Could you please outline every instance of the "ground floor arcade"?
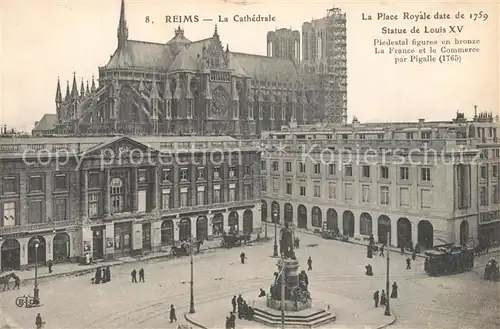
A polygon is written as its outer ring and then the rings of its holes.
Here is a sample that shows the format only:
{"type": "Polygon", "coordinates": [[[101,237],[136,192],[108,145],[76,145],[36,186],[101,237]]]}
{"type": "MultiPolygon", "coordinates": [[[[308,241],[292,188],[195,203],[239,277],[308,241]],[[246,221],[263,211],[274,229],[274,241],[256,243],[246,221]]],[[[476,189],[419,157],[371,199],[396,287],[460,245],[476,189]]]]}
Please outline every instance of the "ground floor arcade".
{"type": "Polygon", "coordinates": [[[0,243],[0,261],[2,271],[13,269],[20,269],[35,265],[36,261],[41,265],[52,259],[54,263],[80,260],[88,253],[95,259],[113,260],[121,257],[159,251],[172,245],[174,241],[185,240],[194,237],[199,240],[209,240],[222,237],[223,231],[242,233],[260,233],[261,228],[260,215],[260,206],[248,206],[239,208],[212,210],[183,215],[178,214],[152,219],[139,219],[131,218],[111,221],[98,224],[89,220],[85,221],[78,227],[68,229],[13,236],[4,236],[0,243]]]}
{"type": "Polygon", "coordinates": [[[281,223],[287,222],[295,228],[306,229],[313,231],[330,230],[338,230],[341,234],[358,239],[367,239],[371,235],[380,243],[386,243],[388,233],[390,233],[391,245],[396,246],[407,245],[418,242],[422,249],[431,248],[435,245],[446,243],[458,243],[469,242],[478,234],[470,231],[470,227],[476,227],[477,216],[453,219],[440,219],[427,216],[421,217],[414,215],[402,215],[397,213],[376,211],[372,209],[368,210],[350,208],[349,209],[331,205],[330,206],[279,200],[267,200],[262,200],[261,211],[262,221],[277,221],[281,223]]]}

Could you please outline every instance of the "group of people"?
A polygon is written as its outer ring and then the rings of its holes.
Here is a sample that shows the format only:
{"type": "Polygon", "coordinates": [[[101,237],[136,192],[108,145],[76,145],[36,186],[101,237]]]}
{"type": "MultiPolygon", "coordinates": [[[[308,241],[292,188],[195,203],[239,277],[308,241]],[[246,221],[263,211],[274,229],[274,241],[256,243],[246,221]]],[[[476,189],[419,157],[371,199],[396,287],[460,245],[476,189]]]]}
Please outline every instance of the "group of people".
{"type": "MultiPolygon", "coordinates": [[[[253,319],[254,311],[252,307],[248,305],[246,301],[243,299],[241,295],[237,296],[239,297],[233,296],[233,297],[231,301],[232,306],[232,310],[231,314],[234,314],[237,310],[238,316],[238,318],[241,319],[251,320],[253,319]]],[[[263,291],[261,288],[261,292],[263,291]]],[[[234,328],[234,325],[233,327],[230,328],[234,328]]]]}
{"type": "Polygon", "coordinates": [[[95,284],[106,283],[111,281],[111,277],[110,268],[109,266],[105,267],[98,267],[96,270],[94,278],[92,278],[92,283],[95,284]]]}
{"type": "MultiPolygon", "coordinates": [[[[145,273],[143,268],[141,268],[138,273],[139,275],[139,282],[141,282],[145,283],[145,273]]],[[[131,272],[132,283],[137,283],[137,272],[134,268],[131,272]]]]}
{"type": "MultiPolygon", "coordinates": [[[[375,307],[388,305],[387,304],[387,297],[386,293],[384,289],[382,289],[380,295],[378,290],[375,292],[373,297],[374,301],[375,307]]],[[[394,299],[397,298],[398,294],[398,287],[395,281],[392,286],[392,291],[390,297],[394,299]]]]}

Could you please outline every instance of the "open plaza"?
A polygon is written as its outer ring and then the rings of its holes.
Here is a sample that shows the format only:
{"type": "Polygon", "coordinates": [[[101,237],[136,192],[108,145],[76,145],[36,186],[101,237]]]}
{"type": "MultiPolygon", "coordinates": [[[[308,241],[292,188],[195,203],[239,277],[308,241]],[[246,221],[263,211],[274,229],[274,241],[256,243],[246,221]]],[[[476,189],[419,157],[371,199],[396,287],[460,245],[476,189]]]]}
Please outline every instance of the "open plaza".
{"type": "MultiPolygon", "coordinates": [[[[20,308],[15,305],[16,298],[26,294],[32,295],[33,281],[26,280],[19,290],[8,290],[1,294],[4,321],[3,326],[17,329],[33,327],[36,315],[40,313],[47,328],[176,328],[180,324],[185,324],[193,328],[222,328],[231,309],[231,298],[240,294],[250,305],[258,300],[259,289],[269,290],[279,258],[273,258],[273,239],[230,249],[221,248],[206,250],[194,256],[194,290],[195,314],[189,314],[190,257],[133,262],[111,267],[111,282],[98,285],[91,284],[92,273],[76,276],[69,276],[41,281],[39,286],[41,306],[32,308],[20,308]],[[145,283],[131,283],[131,270],[145,269],[145,283]],[[169,323],[169,311],[171,303],[176,307],[178,323],[169,323]],[[247,254],[245,264],[240,263],[240,252],[247,254]]],[[[392,324],[391,328],[427,328],[432,322],[432,328],[493,328],[498,325],[498,283],[481,280],[482,268],[478,267],[472,271],[451,276],[431,277],[424,272],[424,259],[419,257],[413,262],[410,270],[406,269],[405,256],[395,251],[391,252],[390,280],[399,286],[398,299],[390,299],[392,316],[385,316],[383,307],[374,308],[373,291],[385,289],[386,267],[386,258],[377,254],[371,259],[366,258],[366,248],[356,244],[324,239],[312,234],[296,233],[301,240],[300,248],[295,251],[302,271],[306,270],[308,256],[313,260],[311,271],[307,271],[309,278],[309,288],[314,304],[322,304],[335,312],[336,320],[323,328],[379,328],[392,324]],[[365,265],[372,264],[374,276],[365,276],[365,265]]],[[[258,322],[236,319],[236,328],[263,328],[258,322]]],[[[477,267],[487,260],[486,254],[475,260],[477,267]]],[[[54,275],[68,264],[53,267],[54,275]]],[[[47,275],[47,268],[41,267],[39,271],[41,276],[47,275]]],[[[273,228],[268,227],[269,238],[274,236],[273,228]]]]}

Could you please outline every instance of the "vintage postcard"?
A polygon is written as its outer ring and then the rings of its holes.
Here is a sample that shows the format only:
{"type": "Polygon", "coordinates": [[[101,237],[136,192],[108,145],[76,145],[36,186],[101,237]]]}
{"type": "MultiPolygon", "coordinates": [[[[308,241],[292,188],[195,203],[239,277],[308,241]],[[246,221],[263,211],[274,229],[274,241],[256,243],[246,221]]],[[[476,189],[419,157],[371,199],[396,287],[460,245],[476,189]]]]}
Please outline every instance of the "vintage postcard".
{"type": "Polygon", "coordinates": [[[201,1],[65,0],[25,1],[3,0],[1,5],[0,204],[0,325],[2,329],[299,328],[487,329],[500,327],[500,219],[499,6],[498,1],[355,1],[255,0],[201,1]]]}

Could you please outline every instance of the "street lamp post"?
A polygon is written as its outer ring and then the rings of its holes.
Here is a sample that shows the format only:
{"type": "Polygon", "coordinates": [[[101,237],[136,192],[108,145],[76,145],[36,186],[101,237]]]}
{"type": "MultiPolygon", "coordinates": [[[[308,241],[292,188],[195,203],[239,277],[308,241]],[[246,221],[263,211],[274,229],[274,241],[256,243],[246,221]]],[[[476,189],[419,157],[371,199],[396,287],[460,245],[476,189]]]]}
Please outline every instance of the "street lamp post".
{"type": "Polygon", "coordinates": [[[194,277],[193,252],[194,244],[193,246],[193,241],[191,238],[190,255],[190,307],[189,311],[190,315],[195,313],[194,302],[194,277]]]}
{"type": "Polygon", "coordinates": [[[277,229],[278,213],[277,211],[273,211],[274,232],[274,240],[273,253],[273,257],[278,257],[278,253],[277,236],[277,229]]]}
{"type": "Polygon", "coordinates": [[[34,288],[34,298],[36,305],[39,305],[40,303],[39,293],[38,282],[38,249],[40,244],[40,240],[37,238],[36,237],[33,241],[33,242],[35,249],[35,269],[34,288]]]}
{"type": "Polygon", "coordinates": [[[390,267],[390,232],[388,232],[387,235],[387,256],[386,277],[386,293],[387,297],[386,300],[386,305],[384,315],[389,316],[391,316],[390,307],[390,291],[389,293],[390,285],[389,271],[390,267]]]}

